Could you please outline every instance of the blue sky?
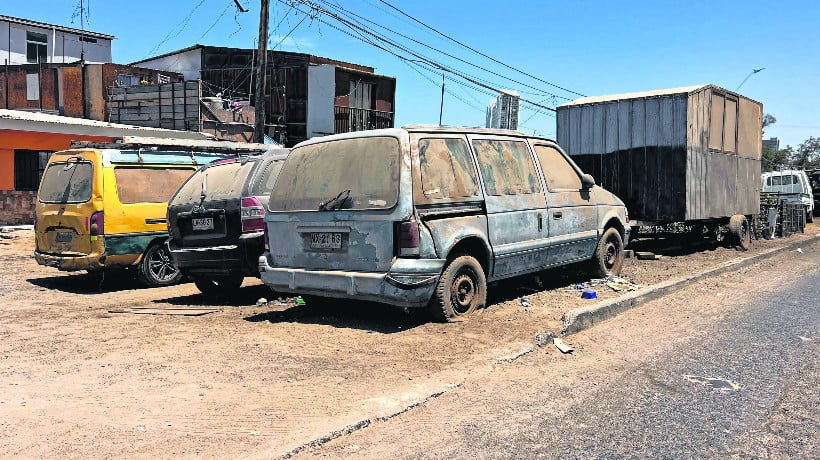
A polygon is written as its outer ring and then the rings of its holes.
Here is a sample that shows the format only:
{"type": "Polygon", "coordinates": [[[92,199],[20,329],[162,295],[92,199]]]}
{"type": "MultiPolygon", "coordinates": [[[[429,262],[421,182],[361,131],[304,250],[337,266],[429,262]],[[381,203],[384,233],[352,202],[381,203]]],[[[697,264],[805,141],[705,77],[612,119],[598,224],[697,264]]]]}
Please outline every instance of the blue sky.
{"type": "MultiPolygon", "coordinates": [[[[416,0],[412,2],[387,1],[430,27],[536,79],[482,57],[407,18],[380,0],[313,0],[318,4],[357,19],[371,29],[456,72],[467,74],[495,89],[517,89],[525,100],[551,107],[578,96],[544,83],[549,82],[583,95],[601,95],[711,83],[734,91],[755,68],[766,68],[750,76],[737,91],[764,104],[764,111],[777,117],[777,123],[766,131],[766,137],[778,136],[782,145],[796,146],[810,136],[820,136],[820,3],[808,0],[775,2],[751,0],[713,1],[552,1],[416,0]],[[453,59],[416,43],[411,39],[450,54],[453,59]],[[410,37],[399,37],[374,23],[410,37]]],[[[86,0],[86,29],[116,36],[113,46],[113,61],[122,64],[198,44],[252,48],[258,35],[259,0],[239,0],[251,12],[238,14],[232,0],[143,0],[136,2],[86,0]]],[[[271,0],[271,46],[372,66],[377,73],[397,77],[396,123],[438,123],[441,98],[441,71],[428,71],[333,28],[348,30],[327,16],[307,17],[286,0],[271,0]]],[[[443,124],[483,126],[490,94],[448,71],[443,113],[443,124]]],[[[76,10],[80,0],[0,0],[0,14],[80,28],[76,10]]],[[[555,117],[529,104],[522,104],[522,131],[555,137],[555,117]]]]}

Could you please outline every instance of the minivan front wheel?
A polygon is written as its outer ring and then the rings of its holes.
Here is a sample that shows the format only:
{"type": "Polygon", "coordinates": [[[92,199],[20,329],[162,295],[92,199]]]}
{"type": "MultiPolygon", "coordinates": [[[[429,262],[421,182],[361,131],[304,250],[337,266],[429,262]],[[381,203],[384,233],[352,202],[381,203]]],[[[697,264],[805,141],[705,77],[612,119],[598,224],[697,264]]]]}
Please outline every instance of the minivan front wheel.
{"type": "Polygon", "coordinates": [[[434,295],[428,307],[436,320],[449,322],[456,321],[480,308],[484,307],[486,302],[487,288],[486,276],[480,263],[473,257],[466,255],[462,255],[453,259],[446,267],[440,278],[434,295]]]}
{"type": "Polygon", "coordinates": [[[175,284],[181,279],[181,273],[173,263],[169,252],[165,245],[159,244],[154,244],[147,249],[138,268],[138,276],[140,281],[145,285],[149,287],[154,287],[165,286],[175,284]]]}
{"type": "Polygon", "coordinates": [[[602,278],[611,275],[619,275],[622,269],[624,257],[623,241],[620,234],[617,229],[610,227],[603,234],[598,243],[592,262],[592,274],[598,278],[602,278]]]}

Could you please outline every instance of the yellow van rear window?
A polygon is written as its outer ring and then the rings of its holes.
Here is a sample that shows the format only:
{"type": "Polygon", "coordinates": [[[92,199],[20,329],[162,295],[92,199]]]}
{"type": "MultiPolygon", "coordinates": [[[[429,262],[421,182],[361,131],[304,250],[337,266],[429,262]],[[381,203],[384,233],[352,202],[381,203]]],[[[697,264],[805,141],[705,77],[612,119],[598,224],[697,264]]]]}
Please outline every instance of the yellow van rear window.
{"type": "Polygon", "coordinates": [[[44,174],[39,191],[39,201],[49,203],[82,203],[90,200],[92,192],[93,165],[89,162],[68,161],[70,162],[53,163],[49,165],[44,174]]]}
{"type": "Polygon", "coordinates": [[[195,170],[188,168],[141,168],[119,167],[114,170],[119,199],[124,204],[147,203],[167,203],[180,186],[195,170]]]}

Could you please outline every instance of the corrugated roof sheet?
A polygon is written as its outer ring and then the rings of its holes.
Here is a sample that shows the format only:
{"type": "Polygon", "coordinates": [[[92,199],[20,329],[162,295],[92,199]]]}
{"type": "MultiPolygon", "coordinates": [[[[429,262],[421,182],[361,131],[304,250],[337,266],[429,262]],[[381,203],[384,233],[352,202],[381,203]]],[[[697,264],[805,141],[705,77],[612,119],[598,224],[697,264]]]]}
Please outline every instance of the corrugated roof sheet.
{"type": "Polygon", "coordinates": [[[589,104],[622,100],[659,96],[678,94],[688,94],[714,85],[704,84],[702,85],[689,86],[667,89],[655,90],[640,92],[609,95],[585,97],[577,99],[561,105],[558,107],[563,107],[577,105],[589,104]]]}
{"type": "Polygon", "coordinates": [[[32,112],[16,110],[0,109],[0,129],[4,128],[4,120],[19,122],[30,122],[34,124],[50,125],[64,128],[52,130],[56,132],[62,132],[71,127],[85,127],[95,129],[124,131],[119,135],[129,135],[163,137],[175,137],[197,139],[206,139],[214,137],[207,134],[189,131],[181,131],[157,128],[137,126],[63,116],[40,112],[32,112]]]}
{"type": "Polygon", "coordinates": [[[116,39],[115,36],[89,31],[51,24],[21,18],[17,18],[3,15],[0,15],[0,21],[8,21],[8,22],[48,29],[55,29],[59,31],[67,32],[88,37],[112,40],[116,39]]]}

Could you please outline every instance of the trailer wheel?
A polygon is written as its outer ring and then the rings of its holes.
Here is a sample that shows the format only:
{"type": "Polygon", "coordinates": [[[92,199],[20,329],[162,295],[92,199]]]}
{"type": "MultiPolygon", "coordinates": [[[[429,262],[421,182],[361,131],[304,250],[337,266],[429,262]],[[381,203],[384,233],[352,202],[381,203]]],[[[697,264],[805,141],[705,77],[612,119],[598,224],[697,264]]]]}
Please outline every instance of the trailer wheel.
{"type": "Polygon", "coordinates": [[[730,218],[728,226],[728,230],[732,238],[732,242],[736,245],[737,249],[745,251],[749,249],[751,242],[751,234],[748,219],[742,215],[735,215],[730,218]]]}
{"type": "Polygon", "coordinates": [[[446,267],[440,278],[433,297],[430,301],[428,308],[435,319],[439,321],[450,322],[456,321],[480,308],[485,307],[487,291],[487,281],[481,264],[474,258],[468,255],[461,255],[454,258],[446,267]]]}
{"type": "Polygon", "coordinates": [[[598,244],[594,255],[592,261],[591,271],[594,276],[601,278],[611,275],[620,275],[624,258],[624,253],[623,242],[620,234],[615,228],[609,227],[603,234],[598,244]]]}

